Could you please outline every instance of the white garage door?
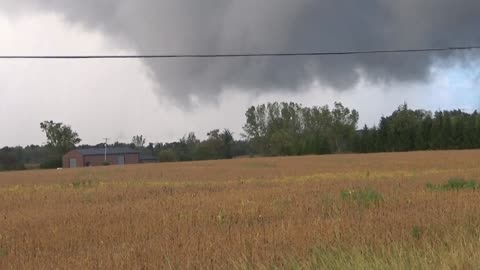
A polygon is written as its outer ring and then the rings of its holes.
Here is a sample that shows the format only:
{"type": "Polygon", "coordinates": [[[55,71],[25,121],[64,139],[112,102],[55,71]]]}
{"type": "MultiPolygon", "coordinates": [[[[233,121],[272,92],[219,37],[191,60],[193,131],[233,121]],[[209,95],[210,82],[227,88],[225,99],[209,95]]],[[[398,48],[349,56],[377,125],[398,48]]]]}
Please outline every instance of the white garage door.
{"type": "Polygon", "coordinates": [[[77,160],[74,158],[70,159],[69,162],[70,168],[76,168],[77,166],[77,160]]]}

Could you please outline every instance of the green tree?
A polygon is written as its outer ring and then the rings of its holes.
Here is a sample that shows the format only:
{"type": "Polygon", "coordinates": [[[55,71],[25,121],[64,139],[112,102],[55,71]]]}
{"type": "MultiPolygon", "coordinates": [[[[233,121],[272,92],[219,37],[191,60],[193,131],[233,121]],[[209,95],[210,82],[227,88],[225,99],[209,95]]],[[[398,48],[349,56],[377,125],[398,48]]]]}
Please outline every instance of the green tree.
{"type": "Polygon", "coordinates": [[[146,142],[146,138],[143,137],[143,135],[137,135],[132,138],[132,144],[133,144],[135,148],[143,148],[146,142]]]}
{"type": "Polygon", "coordinates": [[[332,125],[332,129],[333,135],[332,137],[335,148],[335,152],[344,152],[351,148],[351,143],[355,135],[356,130],[359,118],[359,113],[355,110],[351,110],[348,108],[343,106],[343,104],[335,101],[334,108],[331,113],[333,118],[332,125]]]}
{"type": "Polygon", "coordinates": [[[46,135],[47,139],[47,146],[55,151],[57,154],[62,155],[66,153],[72,149],[81,142],[78,133],[74,132],[70,126],[59,123],[55,123],[52,121],[45,121],[39,124],[42,130],[46,135]]]}
{"type": "Polygon", "coordinates": [[[196,150],[195,155],[195,159],[200,160],[228,159],[231,159],[233,156],[232,150],[234,143],[233,134],[226,128],[222,133],[218,128],[207,133],[208,138],[204,141],[199,144],[196,150]]]}
{"type": "Polygon", "coordinates": [[[222,141],[223,145],[222,146],[222,151],[223,157],[221,158],[228,159],[232,159],[233,157],[233,148],[235,141],[233,137],[233,133],[228,129],[224,129],[223,133],[220,134],[222,141]]]}
{"type": "Polygon", "coordinates": [[[266,154],[265,148],[266,142],[265,142],[267,130],[267,120],[268,118],[266,113],[267,109],[265,104],[255,107],[254,105],[247,110],[246,115],[247,120],[245,125],[243,128],[245,133],[244,135],[246,139],[250,142],[251,148],[253,150],[253,154],[266,154]]]}
{"type": "Polygon", "coordinates": [[[190,161],[194,160],[194,155],[197,148],[200,142],[196,137],[195,133],[192,132],[180,139],[180,140],[178,144],[176,156],[177,157],[179,161],[190,161]]]}
{"type": "Polygon", "coordinates": [[[336,103],[332,112],[327,106],[321,107],[306,108],[299,104],[282,102],[282,103],[275,102],[249,108],[246,114],[247,122],[244,127],[245,136],[257,153],[265,155],[292,155],[315,154],[324,154],[332,152],[342,152],[351,151],[359,117],[358,112],[345,107],[340,103],[336,103]]]}

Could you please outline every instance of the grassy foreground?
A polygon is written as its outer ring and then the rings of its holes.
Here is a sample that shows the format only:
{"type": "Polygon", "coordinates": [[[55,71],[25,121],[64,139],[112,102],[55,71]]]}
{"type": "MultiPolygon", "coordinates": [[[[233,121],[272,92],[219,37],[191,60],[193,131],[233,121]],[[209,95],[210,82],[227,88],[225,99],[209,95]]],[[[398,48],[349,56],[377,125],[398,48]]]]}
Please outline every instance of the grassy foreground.
{"type": "Polygon", "coordinates": [[[0,269],[292,269],[480,269],[480,195],[476,179],[480,179],[480,151],[452,151],[387,154],[255,159],[169,164],[162,164],[55,171],[0,173],[0,269]]]}

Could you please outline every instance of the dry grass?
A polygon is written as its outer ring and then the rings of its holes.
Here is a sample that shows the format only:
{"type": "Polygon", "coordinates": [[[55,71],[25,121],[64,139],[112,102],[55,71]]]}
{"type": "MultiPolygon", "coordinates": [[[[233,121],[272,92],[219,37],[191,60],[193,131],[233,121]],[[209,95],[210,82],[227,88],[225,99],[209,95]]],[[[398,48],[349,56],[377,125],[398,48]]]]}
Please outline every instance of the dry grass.
{"type": "Polygon", "coordinates": [[[480,267],[480,195],[477,189],[437,191],[426,188],[426,184],[442,185],[452,178],[480,179],[480,151],[452,151],[387,154],[286,158],[246,159],[226,161],[111,167],[56,171],[31,171],[0,174],[0,269],[250,269],[303,268],[326,269],[475,269],[480,267]]]}

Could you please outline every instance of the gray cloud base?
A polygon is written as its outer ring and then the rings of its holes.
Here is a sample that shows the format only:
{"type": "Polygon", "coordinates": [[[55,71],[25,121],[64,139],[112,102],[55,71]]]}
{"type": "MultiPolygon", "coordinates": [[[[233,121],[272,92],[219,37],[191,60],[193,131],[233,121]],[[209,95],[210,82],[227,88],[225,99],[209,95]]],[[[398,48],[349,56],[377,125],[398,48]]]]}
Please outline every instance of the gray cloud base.
{"type": "MultiPolygon", "coordinates": [[[[211,54],[234,53],[266,53],[310,51],[329,51],[413,48],[480,45],[480,1],[470,0],[364,0],[360,1],[344,0],[147,0],[140,1],[122,0],[113,1],[101,0],[2,0],[2,8],[9,14],[36,12],[54,12],[62,15],[69,22],[81,24],[89,28],[101,31],[126,47],[142,54],[175,54],[180,53],[211,54]]],[[[298,91],[316,81],[326,86],[341,90],[351,88],[362,78],[374,82],[410,82],[428,80],[430,73],[430,68],[438,59],[448,63],[454,60],[465,59],[465,55],[457,55],[453,53],[438,53],[432,54],[417,53],[411,54],[368,55],[331,57],[240,58],[230,59],[156,59],[144,60],[161,94],[186,107],[190,105],[193,96],[202,101],[212,101],[224,88],[235,88],[253,92],[261,92],[277,90],[298,91]]]]}

